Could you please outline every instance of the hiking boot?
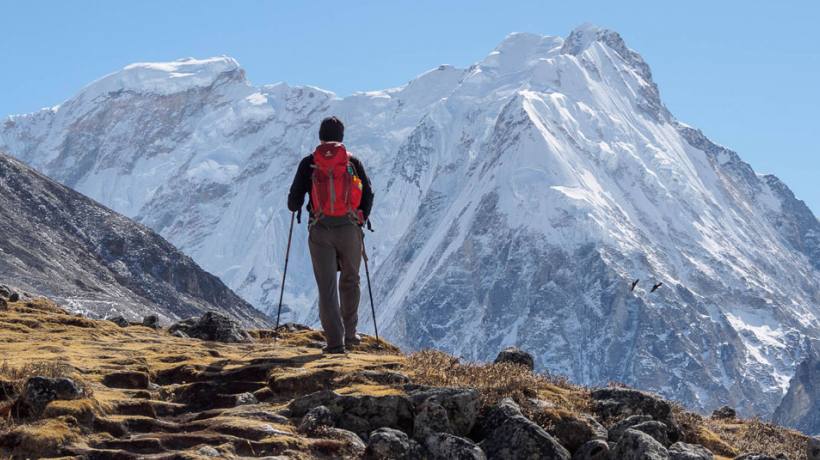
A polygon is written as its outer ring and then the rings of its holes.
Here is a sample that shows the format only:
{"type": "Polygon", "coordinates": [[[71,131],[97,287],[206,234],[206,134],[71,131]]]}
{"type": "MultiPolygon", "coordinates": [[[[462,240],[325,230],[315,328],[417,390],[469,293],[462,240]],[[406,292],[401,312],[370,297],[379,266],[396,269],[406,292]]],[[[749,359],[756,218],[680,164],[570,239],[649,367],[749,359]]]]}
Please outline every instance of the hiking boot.
{"type": "Polygon", "coordinates": [[[359,334],[355,334],[354,336],[349,338],[345,338],[345,346],[349,347],[352,346],[356,346],[360,344],[361,344],[362,340],[360,335],[359,334]]]}
{"type": "Polygon", "coordinates": [[[325,354],[345,354],[346,352],[345,348],[342,344],[341,346],[331,347],[325,347],[322,349],[322,353],[325,354]]]}

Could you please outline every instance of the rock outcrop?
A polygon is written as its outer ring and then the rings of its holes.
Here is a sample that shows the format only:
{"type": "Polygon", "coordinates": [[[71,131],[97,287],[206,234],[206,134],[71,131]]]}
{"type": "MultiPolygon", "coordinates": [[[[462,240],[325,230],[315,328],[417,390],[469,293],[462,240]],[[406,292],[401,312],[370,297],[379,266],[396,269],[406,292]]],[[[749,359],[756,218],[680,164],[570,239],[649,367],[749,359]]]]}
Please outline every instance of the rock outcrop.
{"type": "Polygon", "coordinates": [[[789,389],[774,414],[773,419],[776,423],[794,428],[811,435],[820,435],[820,354],[814,349],[797,368],[793,377],[790,382],[789,389]]]}

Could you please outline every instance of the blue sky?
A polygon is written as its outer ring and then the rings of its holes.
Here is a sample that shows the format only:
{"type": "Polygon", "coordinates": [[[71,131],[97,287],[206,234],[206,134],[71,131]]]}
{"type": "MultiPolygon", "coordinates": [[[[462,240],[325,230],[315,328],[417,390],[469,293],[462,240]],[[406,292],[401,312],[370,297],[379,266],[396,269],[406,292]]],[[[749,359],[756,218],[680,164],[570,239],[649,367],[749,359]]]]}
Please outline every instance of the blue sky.
{"type": "Polygon", "coordinates": [[[0,2],[0,115],[28,112],[66,100],[89,82],[133,62],[227,55],[237,58],[254,85],[282,81],[319,86],[341,94],[396,86],[439,64],[468,65],[482,58],[510,32],[521,31],[566,36],[573,27],[588,21],[615,30],[650,64],[664,101],[677,118],[704,131],[711,139],[735,150],[759,172],[778,174],[816,213],[820,213],[820,53],[820,2],[710,1],[606,1],[596,2],[540,1],[265,1],[154,0],[128,1],[48,1],[29,0],[0,2]]]}

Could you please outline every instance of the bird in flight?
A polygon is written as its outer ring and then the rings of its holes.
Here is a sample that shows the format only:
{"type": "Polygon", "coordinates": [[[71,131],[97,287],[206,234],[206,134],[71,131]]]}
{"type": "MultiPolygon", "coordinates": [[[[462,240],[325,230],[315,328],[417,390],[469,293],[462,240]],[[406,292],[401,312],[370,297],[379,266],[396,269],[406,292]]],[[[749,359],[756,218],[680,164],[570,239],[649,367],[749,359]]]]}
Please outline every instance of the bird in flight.
{"type": "Polygon", "coordinates": [[[658,288],[662,286],[664,284],[661,282],[659,282],[653,286],[650,292],[655,292],[658,288]]]}
{"type": "Polygon", "coordinates": [[[637,279],[632,282],[631,285],[631,291],[635,291],[634,290],[639,281],[639,279],[637,279]]]}

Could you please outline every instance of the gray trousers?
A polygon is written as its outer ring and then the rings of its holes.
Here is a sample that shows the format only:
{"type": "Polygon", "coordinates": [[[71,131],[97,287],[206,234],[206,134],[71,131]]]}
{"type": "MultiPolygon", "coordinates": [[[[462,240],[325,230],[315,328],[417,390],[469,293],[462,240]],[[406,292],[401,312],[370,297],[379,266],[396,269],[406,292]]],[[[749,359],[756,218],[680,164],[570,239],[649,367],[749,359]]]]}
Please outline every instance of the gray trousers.
{"type": "Polygon", "coordinates": [[[328,347],[332,348],[344,345],[344,339],[355,337],[358,320],[358,307],[360,299],[360,281],[359,272],[362,255],[362,231],[359,226],[351,222],[340,225],[327,225],[320,221],[309,229],[309,248],[319,296],[319,314],[328,347]],[[337,272],[340,268],[341,274],[337,284],[337,272]]]}

